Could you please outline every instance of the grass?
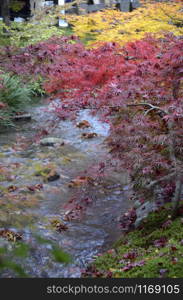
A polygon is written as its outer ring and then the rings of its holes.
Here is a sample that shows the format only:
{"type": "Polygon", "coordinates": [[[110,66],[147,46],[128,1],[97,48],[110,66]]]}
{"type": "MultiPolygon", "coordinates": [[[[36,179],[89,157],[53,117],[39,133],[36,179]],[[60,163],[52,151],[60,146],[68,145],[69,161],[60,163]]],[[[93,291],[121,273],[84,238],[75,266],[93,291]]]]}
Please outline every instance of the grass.
{"type": "Polygon", "coordinates": [[[120,240],[116,242],[113,248],[97,258],[96,260],[83,275],[85,277],[102,277],[125,278],[159,278],[163,277],[174,278],[183,278],[183,219],[180,214],[173,222],[170,218],[171,206],[169,205],[155,212],[151,213],[139,228],[123,235],[120,240]]]}

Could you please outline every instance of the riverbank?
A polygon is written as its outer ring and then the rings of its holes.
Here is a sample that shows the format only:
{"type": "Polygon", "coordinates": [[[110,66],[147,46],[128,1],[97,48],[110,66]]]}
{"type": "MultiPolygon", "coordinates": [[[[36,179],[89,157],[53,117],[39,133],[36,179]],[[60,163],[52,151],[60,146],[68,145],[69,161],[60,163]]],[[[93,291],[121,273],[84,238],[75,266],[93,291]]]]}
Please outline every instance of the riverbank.
{"type": "Polygon", "coordinates": [[[171,213],[172,209],[170,204],[159,208],[155,211],[150,213],[148,217],[143,221],[139,227],[125,234],[114,244],[113,248],[103,254],[98,256],[96,260],[83,273],[83,277],[95,277],[130,278],[183,278],[183,202],[178,212],[178,216],[175,220],[171,220],[171,213]]]}

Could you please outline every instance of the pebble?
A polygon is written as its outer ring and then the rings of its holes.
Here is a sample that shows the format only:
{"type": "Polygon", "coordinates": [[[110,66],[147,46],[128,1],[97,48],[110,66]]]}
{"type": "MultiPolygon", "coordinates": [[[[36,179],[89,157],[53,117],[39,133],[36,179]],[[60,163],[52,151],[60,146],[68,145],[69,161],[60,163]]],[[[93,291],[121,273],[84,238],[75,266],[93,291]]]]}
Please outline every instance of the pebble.
{"type": "Polygon", "coordinates": [[[57,144],[64,145],[64,141],[60,138],[48,137],[49,138],[44,138],[40,140],[40,145],[43,146],[55,146],[57,144]]]}

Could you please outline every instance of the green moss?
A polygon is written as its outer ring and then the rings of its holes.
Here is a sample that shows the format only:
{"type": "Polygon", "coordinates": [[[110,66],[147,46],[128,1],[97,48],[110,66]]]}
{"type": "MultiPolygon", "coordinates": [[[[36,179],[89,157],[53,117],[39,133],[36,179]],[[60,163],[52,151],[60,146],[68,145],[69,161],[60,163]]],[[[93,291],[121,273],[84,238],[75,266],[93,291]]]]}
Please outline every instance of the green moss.
{"type": "Polygon", "coordinates": [[[101,256],[98,257],[92,266],[93,272],[84,274],[84,276],[95,277],[97,271],[97,278],[99,273],[101,277],[107,277],[109,273],[112,273],[112,277],[129,278],[134,278],[138,277],[143,278],[152,278],[167,277],[172,278],[176,277],[181,278],[183,277],[183,245],[182,241],[183,237],[183,224],[181,216],[172,221],[170,220],[171,206],[166,204],[166,207],[162,208],[157,211],[150,214],[146,220],[142,223],[141,227],[123,235],[120,240],[115,243],[114,248],[101,256]],[[166,242],[162,245],[157,245],[156,240],[159,240],[163,238],[166,242]],[[135,253],[135,258],[125,258],[128,253],[135,253]],[[126,270],[122,268],[132,266],[131,269],[126,270]],[[139,266],[134,265],[139,262],[143,264],[139,266]],[[161,226],[168,221],[167,226],[161,226]]]}

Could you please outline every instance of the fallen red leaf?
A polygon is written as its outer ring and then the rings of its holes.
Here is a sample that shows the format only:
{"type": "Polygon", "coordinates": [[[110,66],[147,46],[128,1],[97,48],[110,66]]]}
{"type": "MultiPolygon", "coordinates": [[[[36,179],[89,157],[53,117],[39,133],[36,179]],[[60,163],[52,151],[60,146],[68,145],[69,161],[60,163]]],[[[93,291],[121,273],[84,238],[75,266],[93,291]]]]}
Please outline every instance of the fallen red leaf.
{"type": "Polygon", "coordinates": [[[35,184],[37,185],[27,186],[27,187],[30,191],[34,191],[33,192],[37,190],[41,190],[43,187],[43,185],[41,184],[35,184]]]}
{"type": "Polygon", "coordinates": [[[90,123],[86,120],[84,120],[80,122],[76,125],[78,128],[86,128],[90,127],[90,123]]]}
{"type": "Polygon", "coordinates": [[[96,137],[98,135],[95,133],[83,133],[82,136],[82,138],[88,139],[96,137]]]}
{"type": "Polygon", "coordinates": [[[165,247],[165,246],[167,242],[167,238],[165,237],[161,237],[161,238],[154,241],[154,246],[159,248],[164,247],[165,247]]]}

